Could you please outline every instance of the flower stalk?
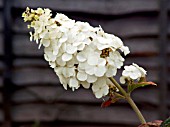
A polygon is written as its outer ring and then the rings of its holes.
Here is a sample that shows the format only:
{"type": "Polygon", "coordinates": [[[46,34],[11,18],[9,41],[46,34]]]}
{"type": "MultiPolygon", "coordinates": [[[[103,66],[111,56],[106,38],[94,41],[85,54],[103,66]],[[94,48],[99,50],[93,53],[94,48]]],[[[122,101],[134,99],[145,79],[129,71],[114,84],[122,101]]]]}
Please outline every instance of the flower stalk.
{"type": "Polygon", "coordinates": [[[145,119],[140,111],[130,96],[131,95],[127,93],[119,84],[120,83],[116,83],[118,82],[112,77],[110,79],[112,83],[116,86],[123,95],[132,108],[135,112],[139,119],[141,123],[141,124],[145,124],[146,123],[145,119]]]}

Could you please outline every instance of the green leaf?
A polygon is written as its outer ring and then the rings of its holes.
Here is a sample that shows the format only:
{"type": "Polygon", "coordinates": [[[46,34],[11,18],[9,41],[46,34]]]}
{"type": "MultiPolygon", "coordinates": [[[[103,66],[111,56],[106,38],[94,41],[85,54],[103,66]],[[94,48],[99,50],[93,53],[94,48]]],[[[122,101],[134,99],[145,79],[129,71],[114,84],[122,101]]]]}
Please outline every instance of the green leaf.
{"type": "Polygon", "coordinates": [[[156,85],[154,82],[138,82],[140,83],[136,83],[130,84],[128,86],[128,93],[130,93],[137,88],[146,86],[151,85],[157,86],[156,85]]]}
{"type": "Polygon", "coordinates": [[[170,127],[170,117],[164,121],[161,125],[160,127],[170,127]]]}

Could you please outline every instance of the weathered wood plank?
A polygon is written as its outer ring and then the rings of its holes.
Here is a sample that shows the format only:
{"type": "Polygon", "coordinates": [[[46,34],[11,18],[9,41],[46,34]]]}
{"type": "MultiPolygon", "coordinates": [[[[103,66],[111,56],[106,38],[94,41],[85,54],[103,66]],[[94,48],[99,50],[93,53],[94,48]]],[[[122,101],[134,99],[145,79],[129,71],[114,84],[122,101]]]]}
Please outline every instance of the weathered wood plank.
{"type": "Polygon", "coordinates": [[[2,123],[4,120],[4,116],[3,111],[4,110],[0,109],[0,122],[2,123]]]}
{"type": "Polygon", "coordinates": [[[42,0],[37,1],[33,0],[26,1],[20,0],[15,0],[14,3],[14,7],[21,8],[25,8],[28,6],[33,8],[42,7],[46,7],[50,8],[54,10],[64,11],[77,12],[81,12],[98,14],[113,15],[117,15],[133,13],[139,12],[158,11],[159,7],[158,8],[158,3],[154,0],[133,0],[129,0],[128,2],[125,0],[112,0],[108,1],[102,0],[85,0],[87,1],[81,0],[50,0],[50,2],[42,0]]]}
{"type": "MultiPolygon", "coordinates": [[[[144,67],[146,70],[151,69],[151,70],[153,69],[157,69],[159,65],[157,61],[158,61],[158,57],[157,56],[153,57],[130,57],[128,55],[125,61],[124,65],[131,65],[129,64],[135,63],[139,64],[139,65],[144,67]]],[[[42,68],[49,68],[48,62],[43,59],[43,56],[42,59],[33,59],[29,58],[31,59],[25,58],[26,59],[22,58],[18,58],[14,60],[14,66],[16,69],[28,67],[32,67],[35,68],[33,67],[42,68]]],[[[0,63],[0,68],[3,68],[3,64],[1,67],[1,61],[0,63]]],[[[170,67],[170,64],[169,65],[170,67]]]]}
{"type": "MultiPolygon", "coordinates": [[[[23,55],[38,56],[42,56],[43,54],[43,45],[40,50],[39,48],[38,50],[38,45],[34,42],[30,42],[29,37],[25,35],[20,35],[18,34],[14,36],[14,40],[13,44],[14,48],[14,54],[17,55],[23,55]]],[[[155,54],[159,52],[158,49],[157,45],[157,41],[156,38],[136,38],[132,39],[121,39],[123,40],[125,45],[126,45],[130,48],[131,52],[131,54],[140,53],[155,53],[155,54]]]]}
{"type": "Polygon", "coordinates": [[[91,19],[86,17],[84,19],[83,15],[82,17],[72,16],[73,18],[81,21],[88,21],[93,26],[97,26],[101,25],[104,30],[109,33],[112,33],[119,36],[123,38],[128,38],[132,37],[156,35],[158,34],[158,25],[157,17],[149,16],[137,16],[127,17],[119,19],[109,20],[98,19],[92,18],[91,19]]]}
{"type": "Polygon", "coordinates": [[[23,89],[16,91],[12,99],[14,102],[19,103],[25,103],[33,101],[43,101],[50,104],[50,103],[52,104],[56,102],[56,101],[69,102],[87,103],[102,103],[102,100],[100,99],[96,99],[92,93],[92,91],[90,89],[88,90],[80,88],[79,90],[75,90],[74,92],[71,90],[70,89],[66,90],[59,84],[60,85],[52,86],[37,86],[27,87],[23,89]],[[84,96],[85,95],[87,96],[84,96]]]}
{"type": "MultiPolygon", "coordinates": [[[[13,101],[14,102],[18,104],[30,103],[42,101],[40,102],[48,104],[53,104],[62,102],[68,103],[66,102],[73,103],[86,103],[90,105],[90,104],[95,103],[100,104],[104,101],[101,99],[96,99],[92,93],[91,89],[86,90],[86,89],[81,88],[73,92],[70,89],[66,91],[62,86],[39,86],[27,87],[24,89],[19,90],[15,92],[12,99],[13,101]]],[[[133,96],[135,102],[139,103],[137,104],[142,104],[146,106],[148,103],[148,107],[151,103],[151,105],[158,106],[159,104],[158,91],[159,91],[158,87],[152,87],[148,88],[142,89],[141,88],[137,90],[136,91],[133,96]],[[145,96],[143,96],[143,93],[145,93],[145,96]]],[[[117,104],[123,104],[126,102],[120,102],[117,104]]]]}
{"type": "Polygon", "coordinates": [[[34,84],[40,85],[43,84],[58,84],[59,82],[57,77],[54,71],[48,68],[49,69],[44,68],[46,69],[34,68],[23,68],[25,69],[15,70],[14,69],[13,74],[12,81],[16,84],[18,85],[31,84],[29,85],[34,84]]]}
{"type": "MultiPolygon", "coordinates": [[[[4,48],[3,41],[3,35],[0,31],[0,55],[1,55],[5,54],[3,53],[4,51],[3,46],[4,48]]],[[[1,27],[0,29],[1,31],[1,27]]],[[[1,17],[0,16],[0,18],[1,18],[1,17]]]]}
{"type": "MultiPolygon", "coordinates": [[[[0,92],[0,104],[2,104],[3,103],[2,92],[0,92]]],[[[0,87],[1,87],[1,86],[0,85],[0,87]]],[[[1,109],[0,108],[0,110],[1,110],[1,109]]],[[[0,111],[0,113],[1,113],[1,112],[0,111]]],[[[0,117],[0,119],[1,119],[1,118],[0,117]]]]}
{"type": "Polygon", "coordinates": [[[0,76],[0,89],[3,85],[3,78],[4,77],[0,76]]]}
{"type": "MultiPolygon", "coordinates": [[[[169,41],[170,41],[169,39],[167,45],[167,50],[170,57],[170,45],[169,41]]],[[[170,32],[169,31],[169,33],[170,33],[170,32]]]]}
{"type": "MultiPolygon", "coordinates": [[[[2,11],[0,11],[0,32],[2,32],[3,29],[3,14],[2,11]]],[[[1,8],[1,2],[0,2],[0,8],[1,8]]],[[[2,0],[1,0],[2,1],[2,0]]]]}
{"type": "Polygon", "coordinates": [[[2,60],[0,60],[0,74],[4,69],[4,64],[2,60]]]}
{"type": "Polygon", "coordinates": [[[2,8],[4,4],[3,5],[3,0],[0,0],[0,8],[2,8]]]}
{"type": "MultiPolygon", "coordinates": [[[[12,81],[16,84],[19,85],[29,85],[34,84],[38,85],[45,84],[55,84],[59,83],[57,76],[53,70],[52,68],[43,68],[45,69],[39,68],[22,68],[20,69],[15,69],[13,72],[13,77],[12,81]]],[[[158,81],[158,71],[156,70],[148,70],[148,73],[147,78],[152,81],[158,81]]],[[[121,74],[118,74],[116,78],[119,78],[117,77],[121,74]]]]}
{"type": "Polygon", "coordinates": [[[13,46],[14,54],[17,55],[26,55],[39,56],[41,55],[42,57],[43,53],[43,47],[42,45],[41,49],[38,50],[38,45],[34,42],[30,42],[29,38],[30,37],[21,35],[17,35],[13,37],[13,46]]]}
{"type": "MultiPolygon", "coordinates": [[[[99,106],[74,105],[66,104],[43,105],[34,104],[31,104],[27,105],[20,105],[13,107],[12,114],[13,119],[15,122],[38,121],[36,120],[47,121],[62,120],[66,121],[83,122],[90,122],[105,123],[107,120],[107,123],[113,123],[138,124],[139,122],[135,114],[131,109],[132,108],[118,107],[116,106],[112,108],[113,107],[107,108],[101,108],[99,104],[99,106]]],[[[147,120],[149,121],[153,120],[158,119],[158,116],[155,110],[147,109],[149,110],[144,110],[142,111],[147,120]]]]}
{"type": "Polygon", "coordinates": [[[147,53],[145,52],[152,53],[150,52],[154,53],[158,53],[159,51],[158,46],[157,42],[158,44],[157,38],[135,38],[131,39],[126,39],[124,40],[124,44],[128,46],[132,54],[135,53],[133,54],[138,53],[147,53]]]}
{"type": "Polygon", "coordinates": [[[150,71],[147,69],[152,69],[150,70],[154,69],[158,69],[159,64],[158,61],[159,60],[157,56],[153,57],[128,57],[127,55],[127,59],[126,57],[124,65],[129,65],[133,63],[135,63],[143,67],[147,70],[150,71]]]}
{"type": "Polygon", "coordinates": [[[14,64],[15,68],[21,68],[30,67],[34,67],[41,68],[41,67],[45,68],[49,67],[49,66],[48,62],[43,59],[44,58],[40,59],[33,59],[29,58],[31,59],[18,59],[14,60],[14,64]]]}
{"type": "MultiPolygon", "coordinates": [[[[4,69],[4,64],[1,60],[0,63],[0,89],[3,85],[3,75],[2,77],[4,69]]],[[[1,98],[0,101],[1,103],[1,98]]],[[[0,94],[1,94],[1,93],[0,92],[0,94]]]]}
{"type": "MultiPolygon", "coordinates": [[[[129,37],[142,36],[147,36],[158,35],[158,24],[157,17],[153,16],[141,16],[129,17],[118,19],[103,19],[103,17],[99,18],[99,17],[97,18],[93,16],[89,17],[90,16],[81,16],[73,15],[69,17],[77,20],[89,22],[92,26],[97,26],[101,25],[104,30],[109,33],[112,33],[121,37],[125,38],[129,37]]],[[[19,17],[14,20],[13,30],[17,33],[27,33],[27,35],[29,30],[28,30],[26,25],[21,18],[22,17],[19,17]]]]}

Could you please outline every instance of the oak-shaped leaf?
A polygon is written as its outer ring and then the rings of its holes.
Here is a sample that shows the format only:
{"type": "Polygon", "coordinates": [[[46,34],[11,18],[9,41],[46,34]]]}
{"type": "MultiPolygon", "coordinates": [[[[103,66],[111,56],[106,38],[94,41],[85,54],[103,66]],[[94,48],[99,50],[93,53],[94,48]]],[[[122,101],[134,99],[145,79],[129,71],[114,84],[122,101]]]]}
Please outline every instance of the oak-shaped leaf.
{"type": "Polygon", "coordinates": [[[130,93],[137,88],[151,85],[157,86],[156,85],[154,82],[138,82],[140,83],[136,83],[130,84],[128,86],[128,93],[130,93]]]}

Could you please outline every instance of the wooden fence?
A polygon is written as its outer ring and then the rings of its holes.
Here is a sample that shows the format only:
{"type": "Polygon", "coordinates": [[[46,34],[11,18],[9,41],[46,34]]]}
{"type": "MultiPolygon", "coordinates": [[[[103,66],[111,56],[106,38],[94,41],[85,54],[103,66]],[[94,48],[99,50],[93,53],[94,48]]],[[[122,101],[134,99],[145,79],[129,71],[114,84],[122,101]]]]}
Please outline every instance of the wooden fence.
{"type": "Polygon", "coordinates": [[[169,15],[170,5],[170,1],[166,0],[4,0],[0,0],[0,124],[4,127],[35,127],[40,125],[42,127],[66,127],[70,126],[83,127],[137,127],[139,122],[135,114],[127,103],[123,101],[117,103],[108,108],[101,108],[100,105],[102,101],[95,98],[90,90],[79,89],[74,92],[70,90],[65,91],[60,84],[56,75],[43,58],[43,49],[38,50],[36,43],[30,42],[27,28],[21,17],[21,15],[27,6],[32,8],[43,7],[51,8],[55,15],[55,11],[63,13],[74,19],[89,22],[91,25],[96,26],[101,25],[106,32],[114,34],[122,38],[125,44],[130,47],[131,55],[127,55],[125,65],[134,62],[144,67],[148,72],[148,79],[157,82],[159,87],[148,87],[139,89],[134,93],[133,97],[135,101],[148,121],[151,121],[157,119],[164,119],[170,115],[170,80],[169,76],[170,62],[170,44],[168,43],[170,35],[169,15]]]}

